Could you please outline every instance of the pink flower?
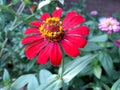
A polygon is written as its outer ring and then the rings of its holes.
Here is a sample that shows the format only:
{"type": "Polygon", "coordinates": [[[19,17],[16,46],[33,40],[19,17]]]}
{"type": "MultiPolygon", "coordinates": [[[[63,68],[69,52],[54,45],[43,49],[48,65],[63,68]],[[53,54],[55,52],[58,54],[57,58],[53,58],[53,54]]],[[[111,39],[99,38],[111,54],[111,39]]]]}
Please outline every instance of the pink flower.
{"type": "Polygon", "coordinates": [[[103,31],[107,31],[109,35],[110,34],[113,32],[117,32],[120,31],[120,22],[118,22],[115,18],[111,17],[109,18],[105,18],[101,19],[99,25],[99,29],[103,31]]]}
{"type": "Polygon", "coordinates": [[[98,11],[94,10],[89,13],[94,16],[98,14],[98,11]]]}
{"type": "Polygon", "coordinates": [[[114,40],[114,44],[119,47],[120,47],[120,40],[114,40]]]}

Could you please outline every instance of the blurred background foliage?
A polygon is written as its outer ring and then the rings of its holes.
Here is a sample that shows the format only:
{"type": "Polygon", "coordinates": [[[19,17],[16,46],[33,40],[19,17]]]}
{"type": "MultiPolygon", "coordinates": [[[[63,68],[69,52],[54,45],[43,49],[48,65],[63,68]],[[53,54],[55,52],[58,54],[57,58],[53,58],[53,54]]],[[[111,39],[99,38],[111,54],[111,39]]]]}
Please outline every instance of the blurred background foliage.
{"type": "MultiPolygon", "coordinates": [[[[120,39],[120,37],[119,33],[114,33],[111,35],[109,35],[105,32],[101,32],[98,28],[99,17],[105,17],[103,16],[94,16],[90,15],[90,13],[85,12],[86,3],[85,0],[81,0],[76,4],[72,2],[70,3],[74,6],[67,8],[65,3],[64,0],[45,0],[47,3],[42,6],[42,7],[38,9],[38,4],[44,0],[0,0],[0,86],[1,90],[17,90],[19,89],[8,89],[8,87],[11,87],[16,85],[17,84],[13,82],[17,79],[17,83],[24,81],[22,85],[26,85],[25,81],[23,80],[28,80],[30,76],[32,79],[28,81],[31,82],[34,78],[34,83],[38,84],[34,75],[26,75],[27,74],[34,74],[38,77],[40,73],[41,78],[43,78],[41,74],[42,72],[46,75],[51,75],[51,73],[53,74],[58,73],[58,71],[59,67],[56,67],[52,66],[48,63],[45,65],[38,65],[36,61],[36,58],[30,61],[25,57],[24,51],[24,47],[25,46],[21,45],[21,41],[24,36],[23,34],[25,29],[29,26],[29,22],[38,19],[42,13],[47,12],[51,13],[56,9],[54,8],[59,7],[63,8],[63,18],[67,12],[71,10],[75,10],[86,18],[86,22],[83,24],[89,26],[90,30],[90,33],[88,37],[88,42],[87,46],[83,49],[81,49],[81,55],[79,56],[83,56],[89,54],[97,54],[96,58],[92,59],[92,60],[89,65],[88,65],[73,79],[69,83],[65,83],[64,88],[59,90],[119,90],[120,88],[120,84],[119,86],[120,80],[119,81],[120,73],[120,48],[116,47],[113,42],[114,39],[120,39]],[[19,76],[25,75],[27,76],[22,77],[19,76]],[[40,71],[43,69],[48,69],[46,70],[40,71]],[[17,78],[20,77],[18,81],[17,78]]],[[[65,63],[71,62],[73,58],[71,58],[66,55],[65,58],[65,63]]],[[[120,13],[113,13],[113,16],[120,20],[120,13]]],[[[28,83],[29,87],[27,87],[28,90],[32,90],[34,89],[30,89],[33,83],[28,83]]],[[[24,88],[20,89],[19,90],[25,90],[26,88],[25,86],[24,88]]],[[[51,90],[49,89],[37,89],[40,90],[51,90]]]]}

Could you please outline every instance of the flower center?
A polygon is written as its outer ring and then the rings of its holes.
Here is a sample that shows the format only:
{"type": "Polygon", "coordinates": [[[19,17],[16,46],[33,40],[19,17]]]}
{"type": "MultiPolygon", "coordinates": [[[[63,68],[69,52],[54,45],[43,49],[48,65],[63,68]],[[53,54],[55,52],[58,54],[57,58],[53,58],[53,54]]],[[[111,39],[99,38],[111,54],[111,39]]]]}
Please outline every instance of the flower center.
{"type": "Polygon", "coordinates": [[[113,26],[115,24],[112,22],[106,22],[107,26],[113,26]]]}
{"type": "Polygon", "coordinates": [[[61,41],[59,40],[63,39],[64,35],[64,31],[62,27],[62,23],[59,18],[55,17],[51,17],[53,18],[47,18],[45,22],[43,22],[44,24],[40,26],[40,31],[43,36],[45,36],[46,39],[50,41],[61,41]]]}

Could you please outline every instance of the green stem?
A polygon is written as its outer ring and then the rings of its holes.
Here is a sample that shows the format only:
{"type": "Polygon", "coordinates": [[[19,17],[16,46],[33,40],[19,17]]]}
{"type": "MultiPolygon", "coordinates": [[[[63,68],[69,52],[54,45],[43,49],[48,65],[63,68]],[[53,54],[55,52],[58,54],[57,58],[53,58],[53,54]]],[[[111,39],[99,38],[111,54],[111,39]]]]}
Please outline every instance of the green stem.
{"type": "Polygon", "coordinates": [[[22,2],[17,11],[16,14],[19,15],[21,14],[25,7],[25,6],[24,2],[22,2]]]}
{"type": "Polygon", "coordinates": [[[15,25],[18,19],[18,17],[17,19],[18,15],[20,15],[24,9],[25,7],[25,6],[24,2],[22,2],[18,9],[16,13],[17,17],[16,15],[14,20],[15,21],[13,21],[10,29],[11,31],[15,29],[13,28],[15,25]]]}
{"type": "Polygon", "coordinates": [[[14,3],[11,3],[7,5],[7,8],[11,7],[13,4],[14,3]]]}
{"type": "Polygon", "coordinates": [[[63,57],[61,64],[61,71],[60,78],[62,81],[62,88],[63,90],[65,86],[64,83],[63,77],[64,73],[64,68],[65,70],[64,65],[64,54],[63,57]]]}
{"type": "MultiPolygon", "coordinates": [[[[21,24],[25,22],[22,21],[20,22],[13,27],[12,26],[12,30],[13,30],[19,26],[21,24]]],[[[27,17],[24,21],[28,20],[29,19],[34,16],[36,15],[32,14],[31,16],[27,17]]]]}
{"type": "Polygon", "coordinates": [[[62,78],[64,71],[64,59],[63,57],[61,64],[62,69],[61,74],[60,78],[61,77],[62,78]]]}
{"type": "Polygon", "coordinates": [[[3,43],[0,53],[0,57],[1,57],[5,46],[8,40],[8,38],[6,38],[3,43]]]}

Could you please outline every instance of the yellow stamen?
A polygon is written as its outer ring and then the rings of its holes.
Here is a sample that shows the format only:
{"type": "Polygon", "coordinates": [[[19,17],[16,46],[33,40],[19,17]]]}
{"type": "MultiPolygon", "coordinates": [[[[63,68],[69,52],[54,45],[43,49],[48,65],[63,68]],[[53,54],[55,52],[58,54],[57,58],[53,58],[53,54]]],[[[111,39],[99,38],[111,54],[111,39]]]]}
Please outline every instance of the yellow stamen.
{"type": "Polygon", "coordinates": [[[62,28],[62,23],[59,18],[55,17],[51,17],[53,18],[47,18],[45,22],[44,20],[44,24],[40,26],[40,28],[39,29],[42,35],[46,37],[45,38],[51,41],[58,41],[62,39],[64,35],[63,26],[62,28]]]}

